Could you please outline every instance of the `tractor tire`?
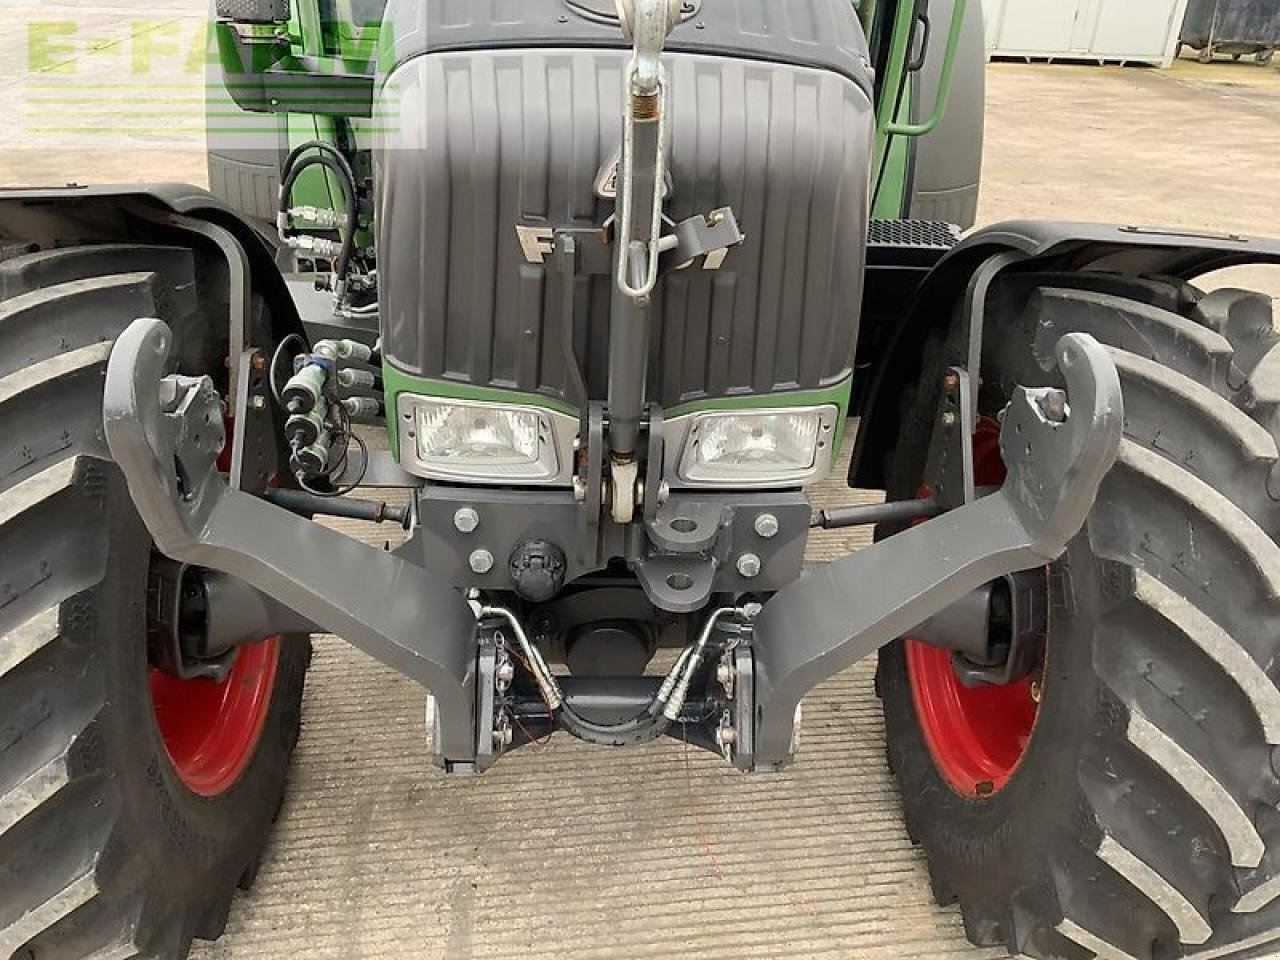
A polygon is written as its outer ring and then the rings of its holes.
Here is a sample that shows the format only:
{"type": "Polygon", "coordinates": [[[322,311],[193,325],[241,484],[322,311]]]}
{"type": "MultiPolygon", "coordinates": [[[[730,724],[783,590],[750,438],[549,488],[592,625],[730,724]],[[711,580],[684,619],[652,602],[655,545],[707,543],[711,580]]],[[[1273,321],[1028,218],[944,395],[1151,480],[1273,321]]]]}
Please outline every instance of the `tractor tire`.
{"type": "Polygon", "coordinates": [[[106,362],[113,338],[138,316],[168,319],[178,335],[181,357],[222,364],[227,340],[217,343],[215,322],[196,301],[201,272],[192,251],[181,248],[107,245],[33,252],[0,262],[0,555],[0,960],[78,960],[90,957],[183,958],[193,937],[216,938],[223,930],[236,886],[251,881],[282,800],[289,757],[299,736],[301,696],[310,647],[307,637],[274,638],[242,649],[226,684],[171,679],[148,666],[148,572],[153,546],[103,441],[101,402],[106,362]],[[155,705],[166,703],[163,734],[155,705]]]}
{"type": "MultiPolygon", "coordinates": [[[[1016,385],[1062,385],[1042,367],[1062,333],[1088,332],[1110,349],[1126,397],[1124,440],[1084,529],[1045,573],[1050,626],[1039,671],[1019,684],[965,691],[955,681],[947,653],[940,674],[933,649],[903,638],[881,652],[876,679],[886,719],[889,760],[901,788],[908,832],[923,848],[938,903],[959,904],[971,942],[1047,960],[1163,960],[1182,957],[1275,957],[1280,943],[1280,620],[1280,346],[1269,298],[1235,289],[1205,294],[1178,281],[1097,274],[1057,274],[1008,278],[993,290],[983,361],[980,413],[993,418],[1016,385]]],[[[890,454],[890,496],[901,500],[918,494],[925,454],[918,445],[890,454]]],[[[904,400],[902,436],[928,436],[936,405],[935,387],[904,400]]]]}

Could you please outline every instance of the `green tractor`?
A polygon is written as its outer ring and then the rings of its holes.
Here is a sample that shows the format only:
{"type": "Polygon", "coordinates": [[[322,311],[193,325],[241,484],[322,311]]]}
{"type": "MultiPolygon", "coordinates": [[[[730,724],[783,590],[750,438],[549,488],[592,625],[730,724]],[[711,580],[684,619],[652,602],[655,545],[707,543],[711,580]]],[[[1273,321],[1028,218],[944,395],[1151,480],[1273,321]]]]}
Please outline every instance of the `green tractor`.
{"type": "Polygon", "coordinates": [[[1193,284],[1221,267],[1280,262],[1280,242],[1128,227],[1017,221],[958,236],[974,215],[981,144],[981,25],[975,0],[365,0],[217,0],[214,113],[236,118],[210,135],[212,193],[176,185],[8,191],[0,204],[0,739],[0,958],[185,957],[193,939],[220,936],[236,887],[251,884],[285,788],[313,632],[335,633],[426,688],[425,753],[447,777],[479,776],[512,751],[556,733],[618,750],[673,736],[755,777],[797,760],[802,700],[816,685],[872,654],[908,830],[926,853],[938,902],[960,905],[971,941],[1046,960],[1264,957],[1280,939],[1280,545],[1280,349],[1269,297],[1193,284]],[[814,530],[875,526],[876,545],[821,565],[804,564],[814,530]],[[809,491],[846,462],[849,488],[886,490],[884,504],[814,508],[809,491]],[[382,551],[315,521],[340,516],[403,527],[404,545],[382,551]]]}

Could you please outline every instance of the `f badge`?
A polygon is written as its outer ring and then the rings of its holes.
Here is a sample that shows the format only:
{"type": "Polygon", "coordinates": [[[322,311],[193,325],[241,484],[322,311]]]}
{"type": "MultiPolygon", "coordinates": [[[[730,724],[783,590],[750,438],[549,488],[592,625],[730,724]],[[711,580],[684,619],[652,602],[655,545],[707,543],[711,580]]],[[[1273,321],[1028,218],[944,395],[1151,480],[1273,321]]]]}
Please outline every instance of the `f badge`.
{"type": "Polygon", "coordinates": [[[554,251],[555,238],[553,228],[534,227],[517,225],[515,229],[526,261],[531,264],[544,264],[547,256],[551,255],[554,251]]]}

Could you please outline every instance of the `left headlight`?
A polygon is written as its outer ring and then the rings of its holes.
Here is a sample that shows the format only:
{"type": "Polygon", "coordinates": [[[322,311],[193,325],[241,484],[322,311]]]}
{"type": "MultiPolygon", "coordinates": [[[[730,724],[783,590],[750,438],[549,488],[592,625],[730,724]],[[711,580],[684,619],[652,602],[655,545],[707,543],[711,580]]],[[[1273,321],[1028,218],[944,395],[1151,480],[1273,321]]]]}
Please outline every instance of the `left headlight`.
{"type": "Polygon", "coordinates": [[[759,411],[712,412],[692,415],[679,468],[679,479],[688,484],[735,486],[779,486],[809,482],[826,473],[830,465],[834,426],[839,411],[833,406],[759,411]]]}
{"type": "Polygon", "coordinates": [[[552,413],[538,408],[457,400],[437,400],[423,397],[402,395],[400,400],[403,423],[401,437],[413,445],[405,462],[427,477],[447,480],[545,483],[557,480],[561,470],[552,413]]]}

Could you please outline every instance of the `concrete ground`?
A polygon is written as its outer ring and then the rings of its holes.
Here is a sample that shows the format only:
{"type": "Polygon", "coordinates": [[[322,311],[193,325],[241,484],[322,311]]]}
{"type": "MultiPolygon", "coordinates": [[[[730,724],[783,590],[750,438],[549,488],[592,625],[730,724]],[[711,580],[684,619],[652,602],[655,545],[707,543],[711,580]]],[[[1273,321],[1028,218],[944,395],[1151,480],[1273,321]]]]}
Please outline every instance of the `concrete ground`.
{"type": "MultiPolygon", "coordinates": [[[[559,737],[547,748],[522,750],[476,781],[449,781],[429,766],[422,738],[423,691],[332,638],[320,638],[308,687],[304,727],[287,800],[254,891],[238,897],[224,939],[195,949],[200,960],[279,958],[666,957],[996,958],[1002,954],[968,947],[956,911],[932,905],[923,859],[906,838],[895,789],[883,760],[883,731],[867,664],[848,672],[808,698],[800,761],[783,776],[745,779],[708,755],[667,742],[634,752],[606,752],[559,737]]],[[[993,64],[982,222],[1011,217],[1052,217],[1186,226],[1226,232],[1280,234],[1280,74],[1247,63],[1206,66],[1181,61],[1174,71],[993,64]]],[[[204,182],[198,73],[122,97],[119,76],[129,76],[130,9],[66,0],[29,11],[33,20],[63,13],[86,25],[69,52],[33,65],[0,64],[0,87],[21,117],[0,133],[0,185],[166,179],[204,182]],[[75,83],[71,97],[58,85],[60,76],[75,83]]],[[[148,37],[192,29],[205,5],[196,0],[148,6],[148,37]]],[[[858,533],[821,536],[814,556],[835,554],[866,542],[858,533]]],[[[381,543],[383,531],[351,527],[351,533],[381,543]]],[[[821,497],[842,502],[850,496],[832,484],[821,497]]]]}

